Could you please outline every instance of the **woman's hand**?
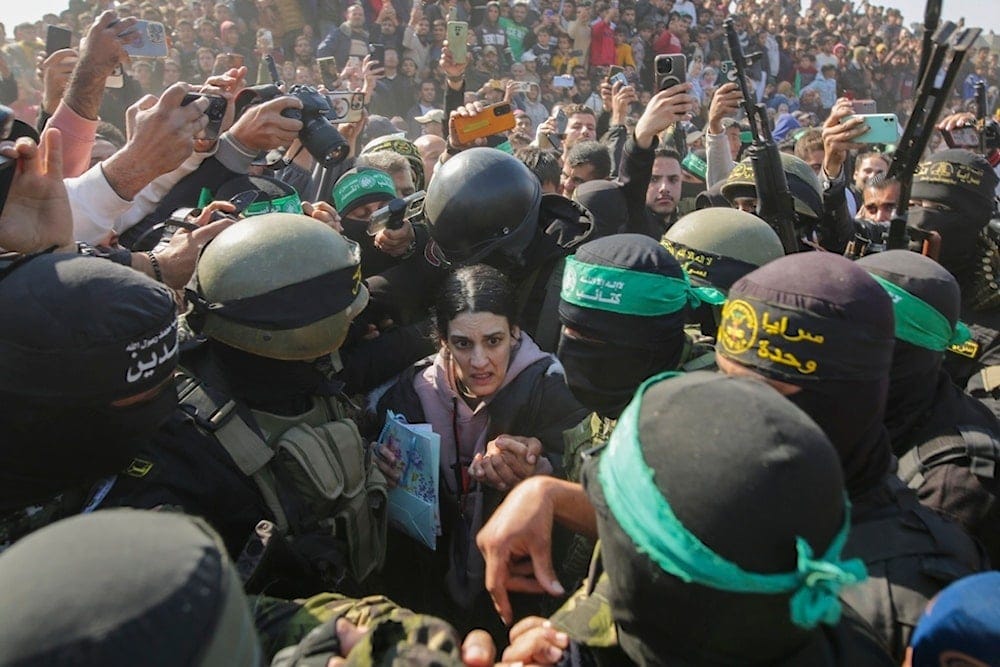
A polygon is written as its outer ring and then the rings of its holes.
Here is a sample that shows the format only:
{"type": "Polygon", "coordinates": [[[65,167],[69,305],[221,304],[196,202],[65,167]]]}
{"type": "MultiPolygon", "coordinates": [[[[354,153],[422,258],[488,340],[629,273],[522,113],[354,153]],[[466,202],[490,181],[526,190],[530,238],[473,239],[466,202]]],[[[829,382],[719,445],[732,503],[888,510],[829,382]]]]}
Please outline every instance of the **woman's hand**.
{"type": "Polygon", "coordinates": [[[542,455],[542,444],[538,439],[531,437],[502,435],[488,443],[485,454],[477,454],[470,465],[469,471],[474,478],[501,491],[509,490],[528,477],[538,474],[550,474],[552,470],[551,463],[542,455]]]}

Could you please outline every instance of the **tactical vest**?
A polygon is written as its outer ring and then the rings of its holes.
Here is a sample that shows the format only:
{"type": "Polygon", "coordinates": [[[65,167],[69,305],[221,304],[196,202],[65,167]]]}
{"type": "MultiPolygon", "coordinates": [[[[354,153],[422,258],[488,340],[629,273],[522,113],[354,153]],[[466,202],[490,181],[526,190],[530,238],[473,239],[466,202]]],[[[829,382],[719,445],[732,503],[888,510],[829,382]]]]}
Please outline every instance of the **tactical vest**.
{"type": "Polygon", "coordinates": [[[865,504],[864,498],[855,502],[850,534],[844,549],[844,558],[861,558],[869,571],[869,579],[861,585],[843,590],[840,596],[865,619],[882,639],[895,660],[901,661],[911,635],[927,604],[937,593],[951,582],[987,567],[988,562],[980,547],[959,526],[921,505],[912,491],[905,488],[899,479],[888,475],[884,488],[873,491],[881,496],[891,493],[891,500],[865,504]]]}
{"type": "Polygon", "coordinates": [[[288,417],[244,409],[232,399],[209,387],[185,372],[180,372],[177,384],[181,409],[194,417],[196,423],[225,449],[241,472],[254,481],[280,533],[291,541],[293,548],[308,535],[330,536],[345,548],[349,573],[356,582],[361,582],[384,564],[387,526],[387,484],[371,458],[354,422],[346,417],[342,404],[332,397],[314,397],[311,409],[304,414],[288,417]]]}

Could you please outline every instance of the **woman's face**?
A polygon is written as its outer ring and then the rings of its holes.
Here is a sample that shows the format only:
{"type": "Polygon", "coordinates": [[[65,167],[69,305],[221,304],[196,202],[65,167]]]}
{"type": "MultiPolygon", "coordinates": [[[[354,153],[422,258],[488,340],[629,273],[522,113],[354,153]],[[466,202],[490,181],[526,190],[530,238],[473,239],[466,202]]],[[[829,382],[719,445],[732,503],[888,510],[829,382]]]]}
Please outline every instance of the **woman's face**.
{"type": "Polygon", "coordinates": [[[211,72],[213,68],[215,59],[213,54],[210,52],[200,52],[198,58],[199,68],[204,72],[211,72]]]}
{"type": "Polygon", "coordinates": [[[454,361],[453,367],[456,379],[478,398],[488,398],[500,388],[505,378],[518,330],[511,327],[506,317],[488,312],[467,312],[459,315],[449,322],[447,340],[443,342],[454,361]]]}

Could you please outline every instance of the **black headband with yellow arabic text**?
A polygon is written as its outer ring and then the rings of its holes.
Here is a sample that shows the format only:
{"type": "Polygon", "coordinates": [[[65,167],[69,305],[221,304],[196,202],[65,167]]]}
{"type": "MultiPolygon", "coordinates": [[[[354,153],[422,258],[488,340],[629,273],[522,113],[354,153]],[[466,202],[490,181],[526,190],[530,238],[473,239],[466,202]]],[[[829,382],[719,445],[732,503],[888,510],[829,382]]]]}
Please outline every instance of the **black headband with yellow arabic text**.
{"type": "Polygon", "coordinates": [[[798,310],[751,297],[742,295],[727,301],[723,307],[716,348],[725,357],[759,371],[767,377],[794,383],[815,380],[841,380],[868,381],[887,377],[890,369],[893,339],[872,336],[856,324],[842,319],[821,316],[813,312],[798,310]]]}

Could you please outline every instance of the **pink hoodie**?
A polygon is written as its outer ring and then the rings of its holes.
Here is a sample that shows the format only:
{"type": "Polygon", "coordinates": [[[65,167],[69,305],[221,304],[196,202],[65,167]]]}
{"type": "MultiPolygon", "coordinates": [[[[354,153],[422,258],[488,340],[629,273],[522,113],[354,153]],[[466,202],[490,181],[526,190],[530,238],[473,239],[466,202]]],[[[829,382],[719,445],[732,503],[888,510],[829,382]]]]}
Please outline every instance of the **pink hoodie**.
{"type": "MultiPolygon", "coordinates": [[[[413,382],[426,419],[440,437],[441,443],[440,467],[442,472],[442,478],[450,491],[457,495],[458,491],[453,472],[456,454],[456,435],[463,460],[471,461],[475,454],[485,452],[486,439],[490,424],[487,409],[488,399],[481,402],[473,410],[457,392],[449,354],[443,350],[435,356],[434,363],[415,376],[413,382]],[[457,405],[457,415],[453,414],[457,405]]],[[[541,359],[550,358],[555,363],[559,363],[552,355],[542,351],[526,333],[522,332],[520,343],[513,353],[504,379],[499,391],[514,381],[523,370],[541,359]]]]}

